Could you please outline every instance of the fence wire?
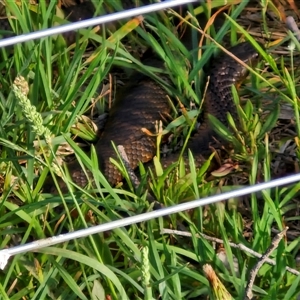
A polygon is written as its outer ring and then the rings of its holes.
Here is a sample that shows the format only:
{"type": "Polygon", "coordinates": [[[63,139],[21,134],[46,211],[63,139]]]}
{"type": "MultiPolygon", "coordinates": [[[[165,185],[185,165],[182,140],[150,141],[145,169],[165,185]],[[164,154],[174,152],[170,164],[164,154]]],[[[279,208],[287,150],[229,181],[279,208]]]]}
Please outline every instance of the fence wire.
{"type": "MultiPolygon", "coordinates": [[[[145,213],[115,221],[110,222],[89,228],[70,233],[64,234],[18,246],[7,249],[0,250],[0,268],[4,269],[9,258],[14,255],[27,252],[54,245],[75,239],[85,237],[94,234],[103,232],[146,221],[157,218],[207,205],[232,198],[239,197],[249,194],[267,190],[272,188],[290,184],[300,181],[300,173],[293,175],[267,182],[254,185],[217,195],[200,199],[154,211],[145,213]]],[[[3,47],[19,43],[52,35],[59,34],[69,31],[101,24],[152,12],[159,10],[190,3],[195,2],[200,0],[175,0],[173,1],[166,1],[120,12],[108,15],[57,27],[9,38],[0,41],[0,47],[3,47]]]]}
{"type": "Polygon", "coordinates": [[[9,257],[18,254],[39,249],[75,239],[85,237],[90,235],[107,231],[146,221],[157,218],[184,211],[189,210],[232,198],[239,197],[256,192],[265,191],[268,189],[296,182],[300,181],[300,174],[296,174],[294,175],[247,187],[201,199],[199,199],[189,202],[176,205],[162,209],[145,213],[130,217],[110,222],[69,233],[56,236],[26,244],[6,249],[0,251],[0,267],[2,270],[5,266],[9,257]]]}
{"type": "Polygon", "coordinates": [[[137,16],[161,10],[195,2],[201,2],[198,0],[169,0],[171,1],[166,1],[136,8],[125,10],[121,12],[114,13],[103,16],[93,18],[72,23],[34,32],[26,34],[16,36],[9,38],[3,39],[0,43],[0,48],[17,44],[23,42],[38,39],[45,37],[64,33],[66,32],[99,25],[127,18],[131,18],[137,16]]]}

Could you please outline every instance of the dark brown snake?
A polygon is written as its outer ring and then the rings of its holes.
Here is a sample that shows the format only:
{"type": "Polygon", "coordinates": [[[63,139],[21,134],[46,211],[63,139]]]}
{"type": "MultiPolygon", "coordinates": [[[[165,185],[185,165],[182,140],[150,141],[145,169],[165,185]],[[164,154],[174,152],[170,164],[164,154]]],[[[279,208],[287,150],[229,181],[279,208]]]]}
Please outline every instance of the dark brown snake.
{"type": "MultiPolygon", "coordinates": [[[[132,169],[136,168],[139,162],[145,163],[151,160],[156,153],[156,138],[146,134],[142,129],[144,128],[151,132],[155,132],[155,123],[170,112],[170,108],[165,90],[152,80],[145,76],[141,75],[134,85],[127,87],[127,91],[122,93],[122,97],[118,97],[111,110],[103,133],[95,146],[99,162],[99,166],[102,171],[111,185],[115,185],[122,180],[122,176],[118,169],[110,162],[110,158],[118,160],[115,151],[112,146],[112,140],[116,146],[121,145],[123,146],[127,155],[132,169]]],[[[236,107],[232,98],[231,86],[240,84],[248,74],[248,70],[231,57],[223,53],[216,59],[208,74],[210,79],[206,94],[204,101],[204,119],[196,134],[190,139],[187,148],[191,149],[195,158],[208,152],[210,143],[215,135],[209,122],[208,113],[214,116],[226,126],[228,111],[236,120],[236,107]]],[[[254,66],[258,61],[258,54],[251,44],[244,42],[228,50],[235,56],[248,65],[254,66]]],[[[87,183],[87,179],[80,167],[75,163],[70,165],[71,174],[73,179],[78,185],[83,186],[87,183]]]]}
{"type": "MultiPolygon", "coordinates": [[[[122,145],[128,157],[131,169],[135,169],[140,162],[145,163],[151,160],[156,153],[156,138],[145,133],[144,129],[154,133],[155,131],[155,123],[170,112],[170,108],[166,92],[159,84],[144,75],[140,74],[133,84],[127,87],[127,90],[118,97],[111,110],[103,132],[95,147],[97,152],[99,167],[111,185],[115,185],[122,180],[122,176],[119,170],[110,162],[110,158],[118,160],[115,151],[112,146],[112,140],[115,145],[122,145]]],[[[228,111],[236,120],[236,108],[232,98],[231,86],[240,84],[248,74],[247,69],[231,57],[225,54],[221,54],[214,62],[209,72],[209,82],[204,101],[204,120],[194,136],[189,140],[187,148],[190,148],[195,158],[208,152],[209,145],[215,135],[208,119],[208,114],[215,116],[218,120],[227,126],[227,115],[228,111]]],[[[258,61],[258,54],[251,44],[244,42],[228,50],[235,56],[248,65],[254,66],[258,61]]],[[[83,171],[77,162],[69,164],[69,170],[73,180],[77,184],[82,187],[86,185],[88,181],[83,171]]],[[[60,182],[61,187],[65,187],[64,183],[60,182]]]]}

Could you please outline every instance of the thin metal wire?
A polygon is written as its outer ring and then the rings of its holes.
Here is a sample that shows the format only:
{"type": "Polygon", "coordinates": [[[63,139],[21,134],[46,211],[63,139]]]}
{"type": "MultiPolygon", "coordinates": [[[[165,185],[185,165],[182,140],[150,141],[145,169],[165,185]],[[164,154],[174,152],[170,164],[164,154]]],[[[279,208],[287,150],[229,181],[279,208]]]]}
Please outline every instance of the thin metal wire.
{"type": "Polygon", "coordinates": [[[291,32],[293,32],[298,41],[300,41],[300,31],[296,22],[294,18],[295,17],[289,16],[287,16],[286,19],[286,25],[291,32]]]}
{"type": "Polygon", "coordinates": [[[176,205],[155,211],[149,212],[115,221],[110,222],[89,228],[49,238],[18,246],[8,249],[0,250],[0,268],[4,268],[10,256],[26,252],[35,250],[60,243],[102,232],[138,223],[180,212],[196,208],[232,198],[238,197],[268,189],[300,181],[300,172],[299,174],[293,175],[248,187],[239,189],[221,194],[176,205]]]}
{"type": "Polygon", "coordinates": [[[94,26],[123,19],[125,18],[129,18],[169,8],[177,6],[192,3],[200,0],[169,0],[171,1],[166,1],[149,5],[131,9],[120,12],[114,13],[107,15],[93,18],[55,27],[26,34],[20,35],[13,37],[4,39],[0,41],[0,48],[13,45],[19,43],[54,35],[60,34],[66,32],[94,26]]]}

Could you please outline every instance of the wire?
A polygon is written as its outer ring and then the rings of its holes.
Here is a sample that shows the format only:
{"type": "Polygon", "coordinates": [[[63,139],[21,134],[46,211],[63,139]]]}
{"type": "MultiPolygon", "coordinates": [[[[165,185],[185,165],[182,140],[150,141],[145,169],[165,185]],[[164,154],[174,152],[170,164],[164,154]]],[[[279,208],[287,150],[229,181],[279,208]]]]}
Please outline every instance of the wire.
{"type": "Polygon", "coordinates": [[[191,3],[195,2],[199,2],[199,0],[169,0],[171,1],[166,1],[149,5],[131,9],[120,12],[110,14],[103,16],[97,17],[68,24],[42,30],[9,38],[4,39],[0,41],[0,48],[9,46],[24,42],[42,38],[48,36],[60,34],[65,32],[77,30],[83,28],[90,27],[115,21],[119,20],[149,13],[177,6],[191,3]]]}
{"type": "Polygon", "coordinates": [[[247,187],[201,199],[196,200],[189,202],[176,205],[167,208],[145,213],[139,215],[121,219],[96,226],[57,236],[14,247],[0,251],[0,267],[2,270],[5,266],[9,257],[18,254],[39,249],[45,247],[72,240],[73,239],[85,237],[94,234],[115,229],[161,217],[207,205],[228,199],[238,197],[276,187],[300,181],[300,173],[294,175],[247,187]]]}

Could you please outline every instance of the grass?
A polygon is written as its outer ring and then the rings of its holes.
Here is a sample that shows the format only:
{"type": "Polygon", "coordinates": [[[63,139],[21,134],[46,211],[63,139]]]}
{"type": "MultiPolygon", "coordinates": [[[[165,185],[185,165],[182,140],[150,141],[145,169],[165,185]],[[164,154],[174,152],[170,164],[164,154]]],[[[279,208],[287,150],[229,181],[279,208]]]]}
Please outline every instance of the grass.
{"type": "MultiPolygon", "coordinates": [[[[279,56],[269,54],[294,37],[287,36],[261,51],[262,61],[239,92],[245,105],[241,105],[234,90],[239,115],[239,126],[231,118],[229,129],[216,122],[216,129],[232,143],[234,151],[228,151],[231,160],[224,161],[224,157],[217,157],[223,167],[227,162],[230,171],[218,169],[210,179],[207,173],[210,159],[197,171],[192,155],[189,155],[190,174],[181,165],[175,173],[172,167],[163,169],[157,160],[155,170],[150,172],[148,186],[144,180],[137,190],[130,184],[115,188],[110,186],[98,168],[97,158],[93,146],[90,154],[80,149],[73,139],[93,143],[97,138],[92,123],[93,113],[102,114],[108,105],[101,84],[106,82],[114,67],[126,69],[129,74],[134,70],[142,71],[164,86],[170,97],[180,100],[187,110],[186,116],[174,112],[174,119],[162,132],[170,131],[176,135],[181,131],[186,136],[190,135],[191,118],[198,114],[198,109],[190,110],[190,101],[201,104],[205,82],[204,67],[217,48],[211,38],[222,44],[226,33],[230,31],[229,44],[236,44],[241,36],[251,39],[251,30],[246,31],[234,21],[246,8],[246,1],[231,7],[230,16],[219,30],[212,27],[200,42],[203,50],[190,52],[176,36],[174,24],[166,13],[144,16],[143,27],[139,27],[141,20],[137,18],[124,23],[119,29],[101,36],[89,30],[82,30],[76,44],[68,47],[61,37],[33,41],[1,50],[0,107],[1,153],[0,162],[1,180],[0,225],[1,230],[0,243],[2,249],[138,214],[153,209],[147,200],[147,189],[151,190],[159,202],[167,206],[231,190],[241,186],[269,180],[273,177],[272,153],[286,143],[287,138],[277,138],[280,102],[292,105],[295,125],[283,125],[296,133],[296,146],[293,154],[299,157],[298,138],[300,130],[297,88],[298,73],[292,56],[279,56]],[[59,162],[69,143],[86,170],[90,169],[96,183],[96,192],[89,187],[84,189],[74,186],[59,162]],[[136,52],[127,49],[144,49],[150,48],[166,62],[166,70],[144,66],[136,57],[136,52]],[[55,195],[43,192],[46,177],[59,172],[68,185],[69,193],[64,195],[60,190],[55,195]],[[29,86],[28,103],[22,106],[13,92],[12,85],[17,74],[23,75],[29,86]],[[33,125],[37,119],[29,119],[34,107],[41,114],[44,128],[50,131],[51,144],[45,130],[38,134],[33,125]],[[87,49],[87,37],[97,46],[91,50],[87,49]],[[169,78],[170,84],[162,81],[162,73],[169,78]]],[[[0,273],[0,299],[200,299],[206,297],[214,299],[243,299],[250,270],[258,260],[248,252],[230,247],[230,242],[240,243],[259,253],[264,253],[270,244],[275,230],[281,230],[288,224],[295,236],[283,239],[270,257],[276,261],[275,267],[264,263],[258,274],[253,289],[255,297],[261,299],[295,299],[299,292],[299,278],[285,270],[286,265],[296,269],[296,260],[299,250],[298,183],[291,186],[280,187],[240,200],[232,199],[227,203],[221,203],[170,216],[170,220],[159,219],[95,235],[12,257],[4,271],[0,273]],[[217,286],[211,286],[203,270],[204,264],[210,264],[220,281],[217,286]],[[191,233],[191,237],[160,233],[165,228],[177,228],[178,223],[184,226],[182,230],[191,233]],[[199,233],[222,239],[224,243],[216,247],[199,233]],[[220,282],[224,284],[227,293],[223,291],[220,282]]],[[[9,1],[8,8],[17,19],[11,21],[15,32],[26,32],[64,21],[56,14],[54,5],[41,5],[37,15],[35,7],[28,7],[25,2],[21,8],[9,1]]],[[[192,13],[187,26],[194,27],[191,43],[196,47],[199,42],[195,33],[200,28],[192,13]]],[[[195,10],[201,14],[212,15],[209,6],[195,10]]],[[[141,166],[140,171],[145,174],[148,170],[141,166]]],[[[298,42],[294,40],[296,50],[300,49],[298,42]]],[[[112,3],[117,7],[122,3],[116,1],[112,3]]]]}

